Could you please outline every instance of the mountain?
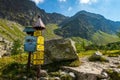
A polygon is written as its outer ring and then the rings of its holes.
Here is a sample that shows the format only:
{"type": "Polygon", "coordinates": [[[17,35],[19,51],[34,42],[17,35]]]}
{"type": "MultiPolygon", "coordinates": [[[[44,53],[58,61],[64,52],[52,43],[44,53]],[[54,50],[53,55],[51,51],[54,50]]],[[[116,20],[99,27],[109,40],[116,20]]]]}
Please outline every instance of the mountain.
{"type": "Polygon", "coordinates": [[[92,35],[98,31],[100,31],[110,34],[115,34],[120,28],[120,22],[116,22],[109,20],[105,18],[101,15],[88,12],[84,11],[81,11],[77,13],[73,16],[69,18],[65,21],[59,24],[60,28],[56,30],[55,29],[55,33],[64,37],[74,37],[72,36],[81,37],[87,39],[91,39],[92,35]]]}
{"type": "Polygon", "coordinates": [[[25,26],[28,25],[32,25],[35,20],[37,15],[40,15],[42,19],[45,24],[50,23],[57,23],[57,24],[61,22],[65,19],[68,18],[63,15],[56,13],[47,13],[42,9],[38,8],[35,4],[35,3],[30,0],[0,0],[0,18],[2,18],[10,20],[15,21],[25,26]]]}

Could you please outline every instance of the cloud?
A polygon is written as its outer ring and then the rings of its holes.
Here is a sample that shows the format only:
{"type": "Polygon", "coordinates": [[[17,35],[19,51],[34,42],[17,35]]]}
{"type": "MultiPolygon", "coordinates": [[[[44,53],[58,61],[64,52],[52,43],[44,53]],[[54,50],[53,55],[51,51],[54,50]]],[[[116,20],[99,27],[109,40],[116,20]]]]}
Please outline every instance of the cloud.
{"type": "Polygon", "coordinates": [[[71,11],[72,9],[72,7],[70,7],[69,6],[68,11],[71,11]]]}
{"type": "Polygon", "coordinates": [[[66,0],[57,0],[60,2],[66,2],[66,0]]]}
{"type": "Polygon", "coordinates": [[[36,3],[36,4],[43,3],[45,1],[43,0],[30,0],[32,1],[36,3]]]}
{"type": "Polygon", "coordinates": [[[89,4],[96,3],[98,1],[96,0],[79,0],[80,4],[89,4]]]}

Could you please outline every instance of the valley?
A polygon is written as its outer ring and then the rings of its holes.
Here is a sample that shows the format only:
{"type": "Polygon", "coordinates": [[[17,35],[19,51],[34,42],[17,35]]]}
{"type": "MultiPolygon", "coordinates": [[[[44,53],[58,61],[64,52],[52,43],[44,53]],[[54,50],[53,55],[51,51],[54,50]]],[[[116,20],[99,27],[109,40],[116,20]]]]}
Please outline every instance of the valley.
{"type": "MultiPolygon", "coordinates": [[[[0,0],[0,80],[36,80],[36,69],[37,65],[32,64],[32,60],[30,63],[30,69],[28,72],[26,65],[27,65],[28,53],[24,51],[24,47],[25,37],[28,36],[25,32],[23,32],[24,28],[28,27],[33,25],[36,20],[38,15],[40,15],[43,22],[44,22],[46,30],[42,31],[42,32],[44,39],[45,37],[45,42],[44,47],[45,45],[44,63],[41,67],[40,80],[120,80],[120,21],[114,21],[107,19],[103,16],[102,15],[82,10],[78,12],[74,15],[70,17],[64,15],[59,13],[48,13],[43,9],[39,8],[33,1],[29,0],[19,1],[21,0],[0,0]]],[[[33,57],[34,52],[31,57],[31,61],[34,56],[33,57]]]]}

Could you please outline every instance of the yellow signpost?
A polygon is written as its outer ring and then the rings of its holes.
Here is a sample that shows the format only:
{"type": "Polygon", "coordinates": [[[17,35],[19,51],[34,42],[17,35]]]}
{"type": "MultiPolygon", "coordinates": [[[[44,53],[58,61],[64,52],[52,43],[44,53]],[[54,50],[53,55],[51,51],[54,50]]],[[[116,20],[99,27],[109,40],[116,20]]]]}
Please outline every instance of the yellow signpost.
{"type": "Polygon", "coordinates": [[[36,50],[38,51],[34,52],[34,53],[32,57],[32,63],[35,65],[39,65],[44,64],[44,37],[42,36],[42,32],[40,30],[36,30],[34,33],[34,36],[38,37],[37,38],[37,43],[36,50]]]}

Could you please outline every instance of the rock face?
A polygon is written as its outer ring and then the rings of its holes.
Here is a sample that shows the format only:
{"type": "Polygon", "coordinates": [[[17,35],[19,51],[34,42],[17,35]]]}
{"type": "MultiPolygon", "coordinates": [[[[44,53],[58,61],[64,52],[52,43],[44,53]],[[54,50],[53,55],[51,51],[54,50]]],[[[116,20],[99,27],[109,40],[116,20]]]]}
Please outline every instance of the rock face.
{"type": "Polygon", "coordinates": [[[12,42],[8,42],[10,41],[3,39],[5,38],[0,37],[0,59],[2,56],[9,55],[10,54],[11,46],[12,46],[12,42]]]}
{"type": "Polygon", "coordinates": [[[50,23],[59,23],[66,19],[66,18],[68,18],[63,15],[56,13],[46,13],[44,10],[37,7],[34,2],[31,1],[33,0],[21,0],[23,1],[17,0],[11,0],[13,1],[9,0],[0,0],[0,18],[4,18],[10,20],[15,21],[25,26],[30,25],[32,25],[37,15],[40,15],[42,19],[45,24],[50,23]]]}
{"type": "Polygon", "coordinates": [[[47,64],[58,61],[62,61],[73,60],[78,59],[78,56],[77,56],[75,48],[71,40],[72,39],[55,39],[57,40],[53,40],[47,41],[45,43],[45,64],[47,64]]]}

